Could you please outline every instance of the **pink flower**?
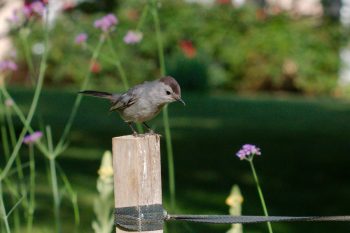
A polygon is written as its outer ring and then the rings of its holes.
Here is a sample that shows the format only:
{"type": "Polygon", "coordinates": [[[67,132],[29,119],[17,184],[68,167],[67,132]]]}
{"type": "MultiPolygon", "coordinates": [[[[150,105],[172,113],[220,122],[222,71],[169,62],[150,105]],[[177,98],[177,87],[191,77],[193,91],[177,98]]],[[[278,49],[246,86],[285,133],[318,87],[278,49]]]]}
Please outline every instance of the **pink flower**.
{"type": "Polygon", "coordinates": [[[113,14],[108,14],[104,17],[113,25],[115,25],[119,22],[118,21],[115,15],[113,14]]]}
{"type": "Polygon", "coordinates": [[[78,34],[75,38],[75,43],[79,45],[80,44],[81,44],[85,43],[88,37],[86,33],[82,33],[78,34]]]}
{"type": "Polygon", "coordinates": [[[127,44],[134,44],[138,43],[142,40],[143,36],[142,32],[129,30],[125,36],[124,37],[124,42],[127,44]]]}
{"type": "Polygon", "coordinates": [[[23,13],[26,18],[29,18],[31,16],[32,12],[30,5],[25,5],[22,10],[23,13]]]}
{"type": "Polygon", "coordinates": [[[259,149],[257,146],[250,144],[244,144],[241,149],[236,153],[237,157],[238,157],[242,160],[244,159],[248,159],[252,158],[255,155],[261,155],[260,147],[259,149]]]}
{"type": "Polygon", "coordinates": [[[12,15],[6,19],[10,24],[15,25],[19,25],[21,23],[21,19],[18,9],[14,9],[16,10],[13,10],[12,15]]]}
{"type": "Polygon", "coordinates": [[[13,10],[12,15],[9,15],[11,16],[7,18],[7,21],[12,25],[17,26],[21,26],[26,20],[30,19],[30,17],[34,15],[43,16],[45,9],[45,4],[40,1],[36,1],[30,4],[27,4],[21,8],[20,8],[13,10]]]}
{"type": "Polygon", "coordinates": [[[5,101],[5,105],[8,107],[10,107],[14,105],[14,101],[11,99],[6,99],[5,101]]]}
{"type": "Polygon", "coordinates": [[[31,2],[30,7],[32,12],[38,14],[36,15],[42,16],[44,13],[45,9],[45,5],[40,1],[36,1],[32,3],[31,2]]]}
{"type": "Polygon", "coordinates": [[[107,15],[99,19],[95,20],[94,25],[95,28],[99,28],[100,29],[104,32],[107,32],[113,29],[113,25],[114,26],[118,24],[118,20],[114,14],[107,14],[107,15]]]}
{"type": "Polygon", "coordinates": [[[45,4],[43,2],[39,1],[36,1],[29,4],[27,4],[22,8],[22,12],[25,18],[28,19],[33,15],[43,16],[43,15],[45,11],[45,4]]]}
{"type": "Polygon", "coordinates": [[[43,133],[39,131],[37,131],[24,137],[23,143],[28,144],[26,145],[32,144],[39,140],[43,135],[43,133]]]}
{"type": "Polygon", "coordinates": [[[15,63],[11,60],[4,60],[0,62],[0,71],[4,72],[9,71],[14,71],[18,69],[16,68],[18,68],[16,63],[15,63]]]}

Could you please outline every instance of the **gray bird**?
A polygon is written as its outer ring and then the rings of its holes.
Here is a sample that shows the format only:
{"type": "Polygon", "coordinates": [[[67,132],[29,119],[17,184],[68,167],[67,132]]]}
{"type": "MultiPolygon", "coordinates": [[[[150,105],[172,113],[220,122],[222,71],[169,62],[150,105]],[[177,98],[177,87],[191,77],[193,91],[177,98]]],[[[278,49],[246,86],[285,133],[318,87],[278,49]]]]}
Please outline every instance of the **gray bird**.
{"type": "Polygon", "coordinates": [[[107,99],[111,101],[110,111],[118,111],[121,117],[129,126],[133,132],[134,135],[138,135],[131,123],[143,123],[152,134],[153,132],[146,122],[156,116],[166,104],[177,101],[182,102],[185,106],[185,102],[181,98],[181,90],[179,84],[173,77],[167,76],[154,81],[142,83],[131,88],[126,92],[122,94],[115,94],[97,91],[87,90],[79,92],[79,93],[96,97],[107,99]]]}

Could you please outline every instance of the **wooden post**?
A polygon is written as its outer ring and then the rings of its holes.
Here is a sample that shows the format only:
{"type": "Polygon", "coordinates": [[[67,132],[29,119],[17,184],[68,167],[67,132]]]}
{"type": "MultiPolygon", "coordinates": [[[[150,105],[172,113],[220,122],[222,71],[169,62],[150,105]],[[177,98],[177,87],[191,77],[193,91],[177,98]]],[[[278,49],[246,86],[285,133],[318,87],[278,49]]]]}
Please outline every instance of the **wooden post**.
{"type": "MultiPolygon", "coordinates": [[[[136,137],[131,135],[126,136],[112,138],[113,160],[114,178],[115,208],[147,205],[158,204],[162,204],[161,172],[160,157],[160,139],[159,135],[144,135],[136,137]]],[[[117,228],[115,233],[124,233],[125,231],[117,228]]],[[[154,233],[162,233],[164,230],[158,230],[150,232],[154,233]]]]}

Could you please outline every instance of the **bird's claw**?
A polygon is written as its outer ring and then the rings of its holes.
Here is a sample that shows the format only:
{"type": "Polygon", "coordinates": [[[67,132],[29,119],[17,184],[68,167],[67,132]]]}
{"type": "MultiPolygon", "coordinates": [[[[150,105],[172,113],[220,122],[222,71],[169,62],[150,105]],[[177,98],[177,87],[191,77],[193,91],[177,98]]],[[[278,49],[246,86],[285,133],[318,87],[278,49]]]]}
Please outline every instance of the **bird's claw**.
{"type": "Polygon", "coordinates": [[[150,128],[146,134],[154,135],[156,133],[151,129],[150,128]]]}
{"type": "Polygon", "coordinates": [[[133,135],[134,137],[138,137],[140,135],[135,131],[134,130],[133,135]]]}

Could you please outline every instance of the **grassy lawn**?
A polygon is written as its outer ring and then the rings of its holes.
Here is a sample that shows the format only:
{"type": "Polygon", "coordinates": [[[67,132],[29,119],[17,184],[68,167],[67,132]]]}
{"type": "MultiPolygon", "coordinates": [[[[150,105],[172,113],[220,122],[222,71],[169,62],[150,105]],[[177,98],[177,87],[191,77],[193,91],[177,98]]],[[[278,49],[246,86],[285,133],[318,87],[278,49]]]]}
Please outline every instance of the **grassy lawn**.
{"type": "MultiPolygon", "coordinates": [[[[248,163],[237,158],[235,154],[243,143],[252,143],[258,145],[262,150],[262,156],[255,160],[257,171],[260,177],[270,215],[336,215],[349,214],[350,178],[349,174],[350,124],[350,106],[348,102],[335,100],[293,97],[272,97],[266,96],[242,97],[225,94],[210,95],[184,94],[186,108],[176,102],[169,107],[173,138],[176,174],[177,212],[196,214],[228,214],[228,207],[224,202],[233,184],[238,184],[244,197],[243,214],[248,215],[261,215],[262,211],[248,163]]],[[[71,143],[69,149],[57,160],[78,192],[82,222],[80,232],[91,232],[91,222],[94,217],[92,207],[100,158],[105,150],[111,149],[111,137],[130,133],[128,128],[115,113],[108,113],[108,103],[94,98],[84,98],[71,134],[71,143]]],[[[34,121],[52,125],[55,139],[59,138],[76,94],[59,90],[53,90],[43,93],[38,112],[40,117],[34,121]]],[[[52,232],[51,191],[47,180],[44,156],[38,156],[39,173],[38,177],[38,208],[35,218],[36,232],[52,232]]],[[[285,223],[273,225],[275,232],[283,233],[324,232],[346,232],[350,225],[343,223],[285,223]]],[[[198,233],[203,232],[225,232],[230,226],[170,223],[169,228],[177,227],[177,231],[198,233]]],[[[64,222],[64,232],[72,232],[73,222],[73,212],[68,200],[64,198],[63,203],[62,218],[64,222]]],[[[168,201],[167,166],[164,142],[162,138],[163,155],[162,160],[163,186],[165,205],[168,201]]],[[[13,89],[13,93],[16,101],[26,108],[31,98],[31,92],[13,89]]],[[[244,232],[268,232],[265,224],[247,225],[244,232]]],[[[162,133],[162,116],[149,123],[157,132],[162,133]]]]}

